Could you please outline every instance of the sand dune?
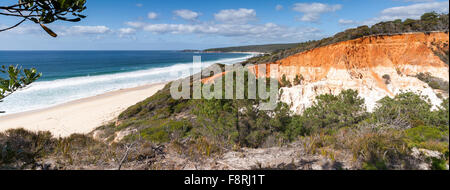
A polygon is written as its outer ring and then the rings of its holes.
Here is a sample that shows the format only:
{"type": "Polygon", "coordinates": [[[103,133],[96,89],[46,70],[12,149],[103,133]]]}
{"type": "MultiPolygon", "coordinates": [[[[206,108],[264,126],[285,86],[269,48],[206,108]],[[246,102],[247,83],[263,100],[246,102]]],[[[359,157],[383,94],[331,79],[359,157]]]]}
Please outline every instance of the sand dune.
{"type": "Polygon", "coordinates": [[[76,133],[88,133],[100,126],[115,119],[119,114],[127,108],[151,96],[159,90],[163,88],[165,84],[159,83],[111,92],[96,96],[82,99],[59,105],[54,107],[38,110],[3,116],[0,116],[0,132],[10,129],[18,128],[22,128],[33,131],[50,131],[56,137],[64,137],[76,133]]]}

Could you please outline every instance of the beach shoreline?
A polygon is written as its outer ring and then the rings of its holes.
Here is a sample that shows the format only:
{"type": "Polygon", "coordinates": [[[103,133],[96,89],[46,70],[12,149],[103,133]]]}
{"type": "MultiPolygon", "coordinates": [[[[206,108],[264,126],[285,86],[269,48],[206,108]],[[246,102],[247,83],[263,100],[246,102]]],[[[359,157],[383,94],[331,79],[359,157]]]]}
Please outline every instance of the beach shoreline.
{"type": "Polygon", "coordinates": [[[119,114],[129,107],[150,97],[158,91],[162,89],[167,83],[157,83],[153,84],[149,84],[136,87],[107,92],[102,94],[76,100],[46,108],[0,116],[0,133],[10,129],[14,129],[23,128],[32,131],[50,131],[56,137],[66,137],[76,133],[85,134],[91,132],[96,128],[113,121],[119,116],[119,114]]]}

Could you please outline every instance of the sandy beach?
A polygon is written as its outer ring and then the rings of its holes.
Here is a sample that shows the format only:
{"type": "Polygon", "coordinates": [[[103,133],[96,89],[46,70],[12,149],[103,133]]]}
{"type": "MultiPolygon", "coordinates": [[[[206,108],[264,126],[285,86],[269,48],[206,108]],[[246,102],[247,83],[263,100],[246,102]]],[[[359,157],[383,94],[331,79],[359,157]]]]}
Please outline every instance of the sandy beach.
{"type": "Polygon", "coordinates": [[[10,129],[21,128],[33,131],[50,131],[56,137],[65,137],[75,133],[88,133],[100,126],[116,119],[119,114],[127,108],[151,96],[164,87],[165,83],[153,84],[110,92],[103,94],[70,102],[52,107],[48,108],[4,116],[0,116],[0,132],[10,129]]]}

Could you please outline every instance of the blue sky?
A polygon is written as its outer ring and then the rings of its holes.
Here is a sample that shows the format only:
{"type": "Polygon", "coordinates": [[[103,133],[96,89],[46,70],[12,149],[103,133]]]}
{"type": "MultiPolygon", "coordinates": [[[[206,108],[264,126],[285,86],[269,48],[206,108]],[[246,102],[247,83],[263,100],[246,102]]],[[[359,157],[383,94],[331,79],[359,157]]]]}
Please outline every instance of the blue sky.
{"type": "MultiPolygon", "coordinates": [[[[26,23],[10,31],[0,33],[0,50],[164,50],[197,49],[240,45],[299,42],[317,39],[330,36],[345,29],[361,25],[371,25],[380,21],[410,18],[418,18],[425,12],[434,11],[448,13],[449,2],[440,0],[332,0],[328,1],[314,0],[308,1],[294,0],[169,0],[87,0],[87,9],[85,13],[88,17],[80,22],[76,23],[57,22],[47,25],[59,34],[58,38],[52,38],[45,34],[40,27],[32,23],[26,23]]],[[[10,17],[0,16],[0,28],[4,28],[15,24],[18,20],[10,17]]],[[[14,4],[18,0],[1,0],[0,5],[14,4]]]]}

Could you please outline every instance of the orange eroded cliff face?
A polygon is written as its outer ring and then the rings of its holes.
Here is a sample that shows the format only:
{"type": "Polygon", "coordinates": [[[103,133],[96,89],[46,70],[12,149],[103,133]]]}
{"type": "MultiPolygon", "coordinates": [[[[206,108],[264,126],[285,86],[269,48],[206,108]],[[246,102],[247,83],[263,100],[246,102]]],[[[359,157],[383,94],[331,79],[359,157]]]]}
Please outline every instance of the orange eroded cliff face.
{"type": "MultiPolygon", "coordinates": [[[[338,43],[314,49],[300,53],[294,55],[269,64],[277,64],[279,67],[279,79],[284,75],[291,81],[298,75],[303,77],[307,82],[314,82],[323,80],[330,76],[330,71],[339,70],[346,70],[351,78],[359,79],[370,78],[376,81],[378,87],[392,94],[388,89],[382,78],[384,73],[379,72],[380,68],[390,68],[395,69],[398,74],[407,75],[414,75],[421,72],[428,72],[437,77],[448,80],[448,67],[433,51],[439,46],[448,50],[449,34],[441,32],[428,33],[430,34],[420,33],[403,34],[390,36],[371,36],[338,43]]],[[[251,66],[250,70],[254,72],[256,70],[255,66],[251,66]]],[[[264,75],[256,74],[261,77],[264,75]]]]}
{"type": "Polygon", "coordinates": [[[406,75],[413,75],[421,71],[422,67],[431,68],[449,68],[438,56],[433,53],[433,49],[439,44],[449,44],[449,33],[438,32],[428,34],[422,33],[417,33],[388,36],[375,36],[365,37],[349,41],[342,42],[318,48],[297,54],[275,62],[280,66],[280,77],[284,74],[291,79],[295,78],[295,74],[302,75],[306,80],[315,81],[320,80],[327,76],[330,68],[341,69],[345,69],[350,72],[355,71],[352,75],[357,78],[362,77],[357,70],[369,70],[375,67],[392,67],[406,75]]]}
{"type": "Polygon", "coordinates": [[[338,43],[314,49],[294,55],[270,64],[277,64],[279,68],[279,78],[285,75],[288,80],[293,81],[297,74],[305,79],[300,86],[284,89],[285,93],[281,95],[281,100],[291,105],[293,111],[299,113],[312,104],[315,96],[326,93],[336,94],[345,89],[359,90],[360,96],[364,98],[369,111],[374,109],[378,100],[386,96],[392,96],[405,91],[412,91],[429,97],[433,105],[440,105],[441,101],[427,84],[414,77],[416,74],[429,72],[433,76],[449,81],[449,66],[440,59],[433,51],[444,49],[448,52],[449,34],[441,32],[428,33],[415,33],[386,36],[371,36],[338,43]],[[388,77],[390,81],[386,82],[384,76],[388,77]]]}
{"type": "MultiPolygon", "coordinates": [[[[289,104],[294,112],[300,113],[314,102],[314,98],[318,95],[326,93],[337,94],[346,89],[358,90],[361,97],[365,98],[366,105],[369,111],[375,107],[378,100],[386,96],[391,96],[406,91],[412,91],[429,97],[433,105],[439,105],[443,101],[437,97],[435,91],[426,84],[413,76],[419,73],[428,73],[445,81],[449,81],[449,66],[440,59],[435,53],[437,51],[444,52],[449,50],[449,34],[442,32],[433,32],[431,33],[414,33],[380,36],[370,36],[329,45],[296,54],[272,63],[267,63],[267,73],[258,72],[259,66],[248,66],[249,70],[260,77],[269,77],[269,70],[275,70],[269,66],[273,64],[278,66],[278,77],[280,81],[283,75],[292,82],[297,75],[304,78],[300,85],[283,88],[283,92],[280,96],[280,100],[289,104]],[[385,81],[384,76],[389,78],[389,82],[385,81]]],[[[208,83],[223,75],[223,73],[202,81],[208,83]]]]}
{"type": "Polygon", "coordinates": [[[362,68],[378,66],[395,66],[407,64],[414,65],[444,66],[444,63],[437,57],[433,53],[431,49],[435,44],[443,42],[448,43],[449,39],[448,33],[437,32],[428,34],[420,33],[405,34],[390,36],[375,36],[365,37],[349,41],[342,42],[323,47],[318,48],[297,54],[288,58],[277,61],[276,64],[301,66],[320,67],[329,66],[339,68],[362,68]]]}
{"type": "MultiPolygon", "coordinates": [[[[441,78],[448,79],[445,72],[432,73],[436,69],[449,68],[433,51],[438,46],[445,47],[448,51],[449,34],[442,32],[434,32],[429,34],[421,33],[402,34],[389,36],[371,36],[338,43],[314,49],[300,53],[294,55],[269,64],[275,64],[279,65],[279,77],[285,74],[288,79],[293,80],[296,75],[302,75],[308,81],[312,82],[321,80],[327,76],[331,68],[338,69],[345,69],[350,73],[352,77],[361,78],[365,76],[361,71],[366,71],[376,67],[390,67],[405,75],[414,75],[420,72],[430,72],[441,78]]],[[[257,66],[250,66],[249,69],[255,73],[257,66]]],[[[271,70],[268,65],[267,70],[271,70]]],[[[258,73],[258,76],[264,76],[258,73]]],[[[204,82],[210,81],[205,79],[204,82]]]]}

